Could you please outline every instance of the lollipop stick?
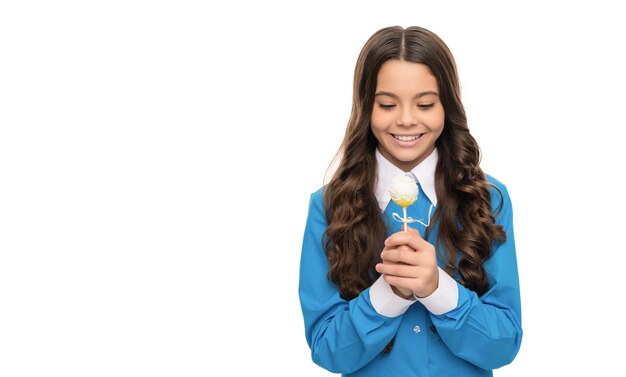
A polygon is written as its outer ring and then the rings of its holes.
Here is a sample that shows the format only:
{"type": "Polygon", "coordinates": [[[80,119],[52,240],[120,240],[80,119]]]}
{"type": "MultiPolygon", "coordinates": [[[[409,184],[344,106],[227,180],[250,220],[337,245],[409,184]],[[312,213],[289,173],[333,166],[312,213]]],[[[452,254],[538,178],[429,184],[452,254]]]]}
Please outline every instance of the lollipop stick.
{"type": "Polygon", "coordinates": [[[405,207],[401,207],[403,208],[404,224],[404,230],[405,232],[408,231],[407,213],[407,208],[405,207]]]}

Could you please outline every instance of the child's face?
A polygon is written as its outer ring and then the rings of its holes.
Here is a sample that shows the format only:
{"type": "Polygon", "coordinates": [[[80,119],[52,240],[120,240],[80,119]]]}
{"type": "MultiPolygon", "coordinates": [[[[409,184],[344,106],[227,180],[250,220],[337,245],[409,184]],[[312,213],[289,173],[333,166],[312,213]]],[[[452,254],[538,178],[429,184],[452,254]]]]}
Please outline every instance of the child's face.
{"type": "Polygon", "coordinates": [[[445,114],[440,98],[436,79],[426,65],[399,60],[389,60],[382,65],[378,74],[374,105],[372,110],[371,127],[373,133],[378,141],[378,147],[381,153],[391,162],[404,171],[409,171],[426,158],[435,149],[435,142],[442,132],[444,125],[445,114]]]}

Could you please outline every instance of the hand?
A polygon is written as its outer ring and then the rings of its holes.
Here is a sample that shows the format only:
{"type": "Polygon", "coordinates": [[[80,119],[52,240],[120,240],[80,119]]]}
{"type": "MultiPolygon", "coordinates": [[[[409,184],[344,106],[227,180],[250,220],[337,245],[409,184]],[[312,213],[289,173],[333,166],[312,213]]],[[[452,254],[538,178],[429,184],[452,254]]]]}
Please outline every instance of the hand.
{"type": "Polygon", "coordinates": [[[376,271],[382,274],[385,281],[397,290],[396,294],[405,298],[413,294],[420,298],[430,296],[438,287],[438,270],[434,246],[423,239],[417,230],[409,228],[409,231],[400,231],[390,236],[385,242],[385,246],[381,254],[383,262],[376,265],[376,271]]]}

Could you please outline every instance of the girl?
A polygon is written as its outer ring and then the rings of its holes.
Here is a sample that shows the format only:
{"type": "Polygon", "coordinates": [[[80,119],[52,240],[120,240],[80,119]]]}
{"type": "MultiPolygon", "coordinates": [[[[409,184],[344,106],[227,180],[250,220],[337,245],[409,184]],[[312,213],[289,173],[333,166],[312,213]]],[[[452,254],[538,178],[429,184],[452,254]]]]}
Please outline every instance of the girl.
{"type": "Polygon", "coordinates": [[[479,147],[469,132],[465,113],[460,98],[460,86],[453,56],[440,38],[422,27],[389,27],[376,32],[366,43],[359,56],[355,71],[352,112],[342,146],[339,166],[329,183],[311,196],[301,256],[299,295],[304,318],[306,336],[314,362],[327,370],[349,376],[491,376],[493,370],[511,362],[517,354],[522,338],[520,298],[510,199],[504,185],[481,171],[479,147]],[[408,215],[416,221],[410,229],[403,230],[392,214],[403,210],[390,200],[389,184],[399,174],[408,174],[419,186],[418,202],[408,207],[408,215]]]}

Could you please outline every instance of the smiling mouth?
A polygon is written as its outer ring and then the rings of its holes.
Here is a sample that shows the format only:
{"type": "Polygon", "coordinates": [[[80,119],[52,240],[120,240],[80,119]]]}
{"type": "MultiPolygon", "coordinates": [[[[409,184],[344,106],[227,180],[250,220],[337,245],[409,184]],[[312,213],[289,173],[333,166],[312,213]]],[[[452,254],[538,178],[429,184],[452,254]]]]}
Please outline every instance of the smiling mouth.
{"type": "Polygon", "coordinates": [[[398,135],[392,134],[392,135],[396,140],[403,141],[412,141],[416,140],[420,138],[425,134],[423,133],[415,135],[398,135]]]}

